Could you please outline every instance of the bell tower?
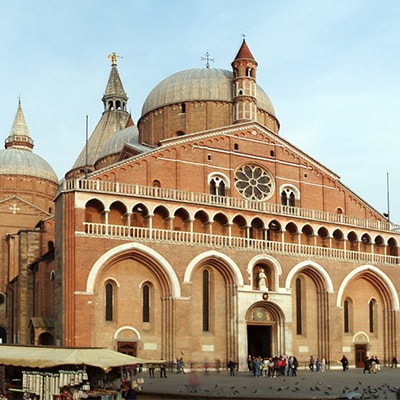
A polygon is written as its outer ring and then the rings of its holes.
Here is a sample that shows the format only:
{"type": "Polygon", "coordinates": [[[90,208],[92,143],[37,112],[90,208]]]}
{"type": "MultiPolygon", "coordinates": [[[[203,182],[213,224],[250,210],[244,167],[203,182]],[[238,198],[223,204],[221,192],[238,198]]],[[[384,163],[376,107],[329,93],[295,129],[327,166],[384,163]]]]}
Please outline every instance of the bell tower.
{"type": "Polygon", "coordinates": [[[234,105],[233,112],[233,122],[236,123],[247,121],[256,121],[257,117],[256,78],[256,72],[258,64],[255,60],[251,52],[248,47],[244,38],[240,48],[232,64],[233,72],[233,101],[234,105]]]}

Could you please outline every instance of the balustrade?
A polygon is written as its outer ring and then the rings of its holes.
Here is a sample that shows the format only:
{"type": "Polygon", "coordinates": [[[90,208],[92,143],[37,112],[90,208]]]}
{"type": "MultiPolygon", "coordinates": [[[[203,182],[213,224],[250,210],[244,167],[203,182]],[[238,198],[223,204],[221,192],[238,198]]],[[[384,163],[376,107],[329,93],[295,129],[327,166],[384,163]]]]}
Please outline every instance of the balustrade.
{"type": "Polygon", "coordinates": [[[154,199],[162,201],[177,201],[181,203],[185,203],[216,206],[223,208],[237,209],[244,210],[251,210],[272,215],[283,216],[291,215],[291,216],[314,221],[327,222],[337,224],[376,230],[400,232],[400,225],[396,225],[386,221],[381,221],[354,217],[341,214],[330,213],[322,211],[285,206],[283,205],[237,198],[216,196],[211,194],[191,192],[181,190],[164,188],[97,180],[81,179],[63,181],[59,188],[59,192],[77,190],[95,192],[125,196],[137,196],[143,198],[154,199]]]}
{"type": "Polygon", "coordinates": [[[314,246],[296,243],[289,243],[240,237],[236,237],[195,232],[179,231],[138,227],[133,227],[84,222],[84,233],[94,236],[116,238],[129,240],[162,242],[186,245],[199,245],[220,248],[229,248],[266,253],[288,254],[300,256],[304,256],[322,258],[329,258],[347,261],[361,262],[375,264],[386,264],[397,265],[399,262],[398,257],[381,254],[377,254],[326,247],[314,246]]]}

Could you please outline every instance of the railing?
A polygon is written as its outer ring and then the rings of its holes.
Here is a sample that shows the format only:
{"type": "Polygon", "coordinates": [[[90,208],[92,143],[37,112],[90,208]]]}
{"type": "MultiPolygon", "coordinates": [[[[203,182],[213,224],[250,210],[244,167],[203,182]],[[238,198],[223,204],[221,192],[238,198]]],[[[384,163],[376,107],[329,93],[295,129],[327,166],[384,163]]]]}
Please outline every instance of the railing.
{"type": "Polygon", "coordinates": [[[160,242],[164,242],[178,244],[183,244],[187,246],[197,245],[208,246],[215,248],[230,248],[265,253],[288,254],[305,257],[329,258],[341,260],[377,264],[384,264],[397,265],[399,262],[398,257],[382,254],[377,254],[333,248],[313,246],[308,245],[247,238],[208,234],[204,233],[166,230],[137,227],[133,227],[84,222],[85,234],[101,237],[107,237],[115,239],[160,242]]]}
{"type": "Polygon", "coordinates": [[[258,212],[280,216],[291,216],[316,221],[333,223],[343,225],[348,225],[362,228],[386,231],[400,232],[400,226],[387,221],[383,221],[361,218],[345,215],[282,205],[264,202],[254,201],[240,198],[224,197],[203,193],[156,187],[97,180],[79,179],[64,180],[59,188],[58,193],[61,191],[74,191],[72,190],[110,193],[125,196],[135,196],[143,198],[156,199],[164,201],[178,201],[182,203],[216,206],[220,208],[231,208],[243,210],[250,210],[258,212]]]}

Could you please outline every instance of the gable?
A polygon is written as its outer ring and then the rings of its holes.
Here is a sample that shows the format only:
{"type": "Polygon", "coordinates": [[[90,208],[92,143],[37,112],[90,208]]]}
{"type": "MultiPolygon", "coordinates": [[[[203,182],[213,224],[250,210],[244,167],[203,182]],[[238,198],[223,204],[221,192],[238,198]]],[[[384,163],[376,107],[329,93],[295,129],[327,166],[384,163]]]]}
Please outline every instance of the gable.
{"type": "Polygon", "coordinates": [[[4,199],[0,201],[0,213],[4,216],[8,215],[10,217],[14,216],[23,217],[31,216],[35,217],[44,218],[52,215],[47,212],[31,203],[26,201],[18,196],[11,196],[11,197],[4,199]]]}
{"type": "Polygon", "coordinates": [[[102,170],[97,171],[90,175],[97,179],[151,186],[208,194],[213,190],[210,176],[220,176],[227,196],[235,198],[266,201],[276,204],[281,204],[286,195],[295,197],[292,203],[301,208],[353,215],[362,218],[383,219],[380,214],[341,183],[337,175],[307,154],[259,124],[253,122],[231,126],[226,128],[194,133],[164,140],[160,147],[122,161],[102,170]],[[236,184],[239,172],[245,168],[250,174],[263,175],[268,182],[270,191],[267,196],[260,196],[254,180],[249,179],[249,184],[241,182],[242,188],[236,184]]]}

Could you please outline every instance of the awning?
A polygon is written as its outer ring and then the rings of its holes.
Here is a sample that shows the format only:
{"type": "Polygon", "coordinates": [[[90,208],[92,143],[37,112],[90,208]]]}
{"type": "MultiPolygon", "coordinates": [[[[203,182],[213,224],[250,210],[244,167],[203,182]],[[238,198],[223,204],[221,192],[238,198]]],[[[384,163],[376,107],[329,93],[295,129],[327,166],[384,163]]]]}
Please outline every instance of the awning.
{"type": "Polygon", "coordinates": [[[146,363],[150,360],[135,357],[121,353],[105,348],[74,348],[34,346],[8,345],[0,345],[0,365],[10,365],[35,368],[48,368],[63,365],[85,365],[98,367],[107,370],[113,367],[146,363]]]}

